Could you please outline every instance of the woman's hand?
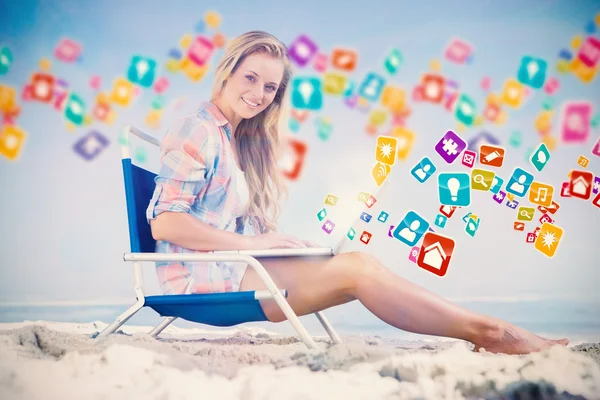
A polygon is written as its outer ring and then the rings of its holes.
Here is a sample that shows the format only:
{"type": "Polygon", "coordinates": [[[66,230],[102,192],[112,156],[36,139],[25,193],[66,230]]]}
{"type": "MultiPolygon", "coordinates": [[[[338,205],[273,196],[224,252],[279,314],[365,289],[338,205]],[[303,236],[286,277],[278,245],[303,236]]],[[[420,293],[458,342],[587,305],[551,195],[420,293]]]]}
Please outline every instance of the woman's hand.
{"type": "Polygon", "coordinates": [[[252,250],[271,249],[280,248],[296,248],[319,247],[315,244],[307,240],[301,240],[290,235],[274,232],[270,232],[268,233],[249,237],[249,249],[252,250]]]}

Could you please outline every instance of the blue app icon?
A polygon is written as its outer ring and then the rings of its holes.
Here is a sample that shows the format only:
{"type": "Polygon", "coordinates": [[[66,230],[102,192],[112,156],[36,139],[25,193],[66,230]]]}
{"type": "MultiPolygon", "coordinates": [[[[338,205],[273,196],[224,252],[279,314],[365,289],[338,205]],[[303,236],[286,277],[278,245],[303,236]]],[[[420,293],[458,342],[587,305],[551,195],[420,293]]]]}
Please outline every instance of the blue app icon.
{"type": "Polygon", "coordinates": [[[505,181],[501,178],[497,176],[494,176],[491,186],[490,191],[495,194],[497,194],[500,190],[504,182],[505,181]]]}
{"type": "Polygon", "coordinates": [[[517,196],[522,197],[526,194],[534,179],[534,176],[530,173],[518,167],[514,169],[513,173],[508,182],[506,186],[506,191],[517,196]]]}
{"type": "Polygon", "coordinates": [[[360,86],[358,90],[358,94],[362,97],[369,101],[374,102],[378,100],[382,92],[386,82],[385,78],[380,75],[373,72],[369,72],[365,77],[360,86]]]}
{"type": "Polygon", "coordinates": [[[474,236],[477,231],[481,221],[482,220],[478,218],[476,222],[473,218],[468,218],[468,220],[465,226],[465,230],[471,237],[475,237],[474,236]]]}
{"type": "Polygon", "coordinates": [[[430,176],[434,174],[436,170],[436,167],[428,157],[424,157],[420,162],[415,165],[411,171],[411,175],[421,183],[423,183],[428,180],[430,176]]]}
{"type": "Polygon", "coordinates": [[[389,214],[384,211],[381,211],[380,215],[378,217],[378,221],[382,222],[386,222],[389,216],[389,214]]]}
{"type": "Polygon", "coordinates": [[[426,220],[413,211],[409,211],[400,223],[396,227],[392,236],[411,247],[415,246],[416,244],[427,231],[430,225],[426,220]]]}
{"type": "Polygon", "coordinates": [[[438,214],[436,217],[435,221],[435,225],[441,228],[444,228],[445,226],[447,221],[447,217],[442,214],[438,214]]]}
{"type": "Polygon", "coordinates": [[[138,56],[133,56],[127,74],[127,78],[130,82],[135,83],[147,88],[151,87],[154,82],[156,73],[157,62],[154,60],[146,57],[138,56]]]}
{"type": "Polygon", "coordinates": [[[366,222],[369,223],[372,217],[371,215],[365,212],[363,212],[359,218],[366,222]]]}
{"type": "Polygon", "coordinates": [[[517,74],[518,81],[535,89],[540,89],[543,85],[546,79],[548,65],[546,61],[541,59],[528,56],[524,56],[521,61],[521,64],[517,74]]]}
{"type": "Polygon", "coordinates": [[[438,184],[439,200],[441,205],[460,206],[465,207],[470,205],[471,196],[470,177],[468,173],[440,173],[438,176],[438,184]]]}
{"type": "Polygon", "coordinates": [[[295,77],[292,82],[292,103],[295,108],[299,109],[318,110],[322,108],[323,102],[322,81],[317,77],[295,77]]]}
{"type": "Polygon", "coordinates": [[[462,217],[463,222],[467,223],[470,216],[471,215],[473,214],[470,212],[469,212],[462,217]]]}

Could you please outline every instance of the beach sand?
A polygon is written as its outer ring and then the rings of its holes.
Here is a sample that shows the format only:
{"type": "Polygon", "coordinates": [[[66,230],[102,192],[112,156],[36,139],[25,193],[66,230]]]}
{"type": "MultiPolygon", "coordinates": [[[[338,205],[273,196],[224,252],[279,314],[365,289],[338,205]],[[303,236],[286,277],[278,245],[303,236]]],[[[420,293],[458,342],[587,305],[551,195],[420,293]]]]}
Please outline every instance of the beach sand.
{"type": "Polygon", "coordinates": [[[97,342],[91,338],[107,325],[102,322],[79,324],[38,321],[0,324],[0,399],[274,399],[460,399],[467,398],[504,399],[600,399],[600,344],[584,344],[568,348],[555,347],[543,352],[522,356],[513,356],[476,353],[464,342],[451,340],[425,341],[409,341],[360,336],[343,336],[344,344],[333,346],[326,337],[315,337],[321,349],[310,351],[294,337],[283,336],[250,326],[243,326],[225,330],[187,329],[169,326],[157,340],[146,334],[152,327],[125,326],[121,332],[97,342]]]}

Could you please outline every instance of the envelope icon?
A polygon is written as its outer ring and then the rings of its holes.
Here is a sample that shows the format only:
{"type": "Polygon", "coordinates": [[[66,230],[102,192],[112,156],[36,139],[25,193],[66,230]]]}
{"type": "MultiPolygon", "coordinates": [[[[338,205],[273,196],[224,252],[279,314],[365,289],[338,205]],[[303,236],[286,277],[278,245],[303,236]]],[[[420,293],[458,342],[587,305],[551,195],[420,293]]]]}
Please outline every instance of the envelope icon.
{"type": "Polygon", "coordinates": [[[522,222],[514,222],[514,230],[520,231],[524,231],[525,224],[522,222]]]}
{"type": "Polygon", "coordinates": [[[464,163],[469,164],[474,164],[474,155],[470,154],[464,154],[463,161],[464,163]]]}

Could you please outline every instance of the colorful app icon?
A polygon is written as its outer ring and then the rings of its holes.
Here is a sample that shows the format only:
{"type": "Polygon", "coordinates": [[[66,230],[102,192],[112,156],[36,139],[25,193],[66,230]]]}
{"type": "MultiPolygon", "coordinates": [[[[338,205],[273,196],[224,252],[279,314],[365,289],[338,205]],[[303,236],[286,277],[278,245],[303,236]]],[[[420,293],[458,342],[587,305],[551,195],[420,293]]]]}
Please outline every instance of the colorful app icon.
{"type": "Polygon", "coordinates": [[[65,115],[66,119],[75,125],[79,125],[83,124],[85,117],[85,104],[82,98],[72,92],[66,102],[65,109],[65,115]]]}
{"type": "Polygon", "coordinates": [[[425,235],[418,254],[417,265],[424,269],[437,275],[443,277],[447,272],[455,245],[455,241],[451,238],[446,236],[431,232],[427,232],[425,235]]]}
{"type": "Polygon", "coordinates": [[[584,171],[572,170],[571,175],[569,183],[569,192],[572,197],[580,198],[586,200],[590,199],[593,186],[594,174],[588,171],[584,171]]]}
{"type": "Polygon", "coordinates": [[[386,82],[385,78],[378,74],[374,72],[368,72],[358,89],[358,94],[363,98],[371,102],[374,102],[378,100],[385,86],[386,82]]]}
{"type": "Polygon", "coordinates": [[[327,216],[327,212],[326,208],[322,208],[317,214],[317,218],[321,221],[327,216]]]}
{"type": "Polygon", "coordinates": [[[386,222],[389,216],[390,215],[386,212],[385,211],[381,211],[377,219],[381,222],[384,223],[386,222]]]}
{"type": "Polygon", "coordinates": [[[325,203],[325,204],[332,205],[330,206],[335,206],[337,203],[339,199],[339,197],[329,194],[326,196],[325,203]]]}
{"type": "Polygon", "coordinates": [[[328,220],[327,220],[322,227],[322,230],[326,232],[327,234],[331,234],[331,233],[335,227],[335,225],[332,221],[328,220]]]}
{"type": "Polygon", "coordinates": [[[461,94],[456,103],[455,108],[455,118],[461,123],[466,126],[470,126],[474,123],[476,115],[476,106],[475,102],[471,98],[464,94],[461,94]]]}
{"type": "Polygon", "coordinates": [[[418,257],[418,255],[420,250],[420,246],[414,246],[409,253],[409,260],[414,263],[416,264],[418,257]]]}
{"type": "Polygon", "coordinates": [[[523,100],[524,96],[524,87],[521,83],[514,79],[510,78],[505,81],[503,88],[502,97],[502,101],[507,105],[514,108],[518,108],[521,104],[523,100]]]}
{"type": "Polygon", "coordinates": [[[399,69],[403,63],[403,56],[401,52],[397,48],[393,48],[390,52],[384,61],[384,67],[388,74],[392,75],[396,74],[399,69]]]}
{"type": "Polygon", "coordinates": [[[446,49],[444,53],[445,58],[450,61],[459,64],[465,64],[472,55],[474,47],[469,43],[459,38],[452,38],[446,49]]]}
{"type": "Polygon", "coordinates": [[[341,48],[336,48],[332,50],[331,57],[331,65],[335,68],[343,71],[350,72],[354,71],[356,67],[358,57],[358,53],[353,49],[341,48]]]}
{"type": "MultiPolygon", "coordinates": [[[[519,203],[519,202],[513,199],[511,199],[507,198],[506,206],[509,208],[514,209],[516,209],[519,203]]],[[[507,196],[508,198],[508,193],[507,196]]]]}
{"type": "Polygon", "coordinates": [[[492,181],[490,192],[494,193],[495,194],[499,192],[502,187],[504,180],[496,175],[495,175],[492,181]]]}
{"type": "Polygon", "coordinates": [[[397,138],[389,136],[380,136],[377,138],[376,151],[376,160],[382,163],[392,166],[394,165],[396,156],[397,138]]]}
{"type": "Polygon", "coordinates": [[[308,148],[306,143],[294,138],[287,138],[285,143],[284,152],[280,160],[279,165],[281,167],[284,177],[291,180],[297,180],[300,176],[308,148]]]}
{"type": "Polygon", "coordinates": [[[448,218],[452,217],[452,216],[458,207],[455,206],[441,205],[439,209],[440,213],[448,218]]]}
{"type": "Polygon", "coordinates": [[[542,143],[531,155],[530,159],[530,163],[535,167],[537,171],[541,172],[550,159],[550,153],[546,144],[542,143]]]}
{"type": "Polygon", "coordinates": [[[365,212],[362,212],[360,216],[360,219],[368,223],[371,219],[373,217],[369,214],[365,212]]]}
{"type": "Polygon", "coordinates": [[[501,167],[504,160],[505,150],[503,147],[490,145],[481,145],[479,155],[479,162],[483,165],[497,167],[501,167]]]}
{"type": "Polygon", "coordinates": [[[346,235],[347,236],[349,240],[353,240],[356,234],[356,233],[355,229],[351,228],[350,227],[346,235]]]}
{"type": "Polygon", "coordinates": [[[372,234],[364,230],[360,237],[360,241],[365,244],[368,244],[370,241],[372,237],[372,234]]]}
{"type": "Polygon", "coordinates": [[[434,103],[439,103],[443,100],[444,96],[444,87],[445,81],[444,77],[436,74],[424,74],[421,80],[422,94],[422,100],[434,103]]]}
{"type": "Polygon", "coordinates": [[[506,189],[507,192],[520,197],[524,197],[532,183],[535,176],[522,169],[517,167],[514,170],[507,184],[506,189]]]}
{"type": "Polygon", "coordinates": [[[390,85],[386,85],[382,93],[381,98],[381,104],[393,113],[399,113],[405,110],[406,106],[406,97],[405,90],[401,88],[390,85]]]}
{"type": "Polygon", "coordinates": [[[315,42],[305,35],[299,35],[289,47],[288,51],[288,55],[291,61],[298,65],[300,67],[305,67],[317,52],[318,48],[315,42]]]}
{"type": "Polygon", "coordinates": [[[365,205],[369,208],[370,208],[377,202],[376,198],[371,195],[370,194],[365,202],[365,205]]]}
{"type": "Polygon", "coordinates": [[[52,100],[54,93],[55,80],[53,76],[48,74],[42,73],[37,73],[32,76],[31,83],[31,98],[43,102],[49,102],[52,100]]]}
{"type": "Polygon", "coordinates": [[[438,191],[440,204],[454,206],[461,206],[465,207],[470,205],[471,195],[470,197],[471,189],[470,184],[471,180],[469,174],[465,173],[440,173],[438,176],[438,191]]]}
{"type": "Polygon", "coordinates": [[[492,185],[495,174],[494,172],[480,169],[473,169],[471,173],[471,188],[474,190],[489,191],[492,185]]]}
{"type": "Polygon", "coordinates": [[[0,134],[0,154],[10,161],[14,161],[18,159],[22,151],[26,138],[25,132],[21,129],[13,125],[6,124],[1,127],[0,134]]]}
{"type": "Polygon", "coordinates": [[[72,40],[67,38],[62,38],[55,49],[54,55],[58,60],[69,63],[74,62],[79,58],[82,49],[81,45],[76,42],[72,40]]]}
{"type": "Polygon", "coordinates": [[[411,131],[404,127],[398,126],[392,129],[391,135],[397,139],[397,159],[405,161],[408,157],[412,148],[416,135],[411,131]]]}
{"type": "Polygon", "coordinates": [[[534,181],[530,186],[529,195],[529,201],[534,204],[545,206],[550,206],[552,203],[553,191],[554,189],[552,185],[550,185],[534,181]]]}
{"type": "Polygon", "coordinates": [[[473,151],[469,150],[465,150],[463,154],[462,163],[464,165],[470,168],[472,168],[474,165],[477,155],[477,153],[473,151]]]}
{"type": "Polygon", "coordinates": [[[391,171],[391,167],[389,165],[379,162],[377,162],[372,169],[372,176],[374,179],[377,186],[381,186],[391,171]]]}
{"type": "Polygon", "coordinates": [[[116,103],[122,106],[128,106],[133,96],[133,92],[134,88],[132,83],[124,78],[120,77],[114,80],[114,82],[111,94],[111,100],[116,103]]]}
{"type": "Polygon", "coordinates": [[[566,143],[583,143],[587,141],[589,137],[591,129],[590,124],[593,106],[591,102],[585,101],[571,101],[563,104],[559,129],[561,133],[562,141],[566,143]]]}
{"type": "Polygon", "coordinates": [[[535,209],[531,207],[519,207],[517,218],[520,221],[529,221],[533,220],[535,209]]]}
{"type": "Polygon", "coordinates": [[[292,82],[292,106],[298,109],[317,110],[321,109],[323,105],[323,96],[321,80],[317,77],[295,77],[292,82]]]}
{"type": "Polygon", "coordinates": [[[74,151],[87,161],[90,161],[97,157],[109,144],[109,140],[103,135],[99,132],[95,131],[91,131],[86,135],[81,138],[75,143],[73,147],[74,151]]]}
{"type": "MultiPolygon", "coordinates": [[[[318,72],[323,73],[326,71],[328,67],[329,57],[327,54],[321,52],[317,52],[314,56],[312,60],[312,66],[314,70],[318,72]]],[[[324,78],[324,90],[325,88],[325,80],[324,78]]]]}
{"type": "Polygon", "coordinates": [[[561,184],[561,189],[560,196],[563,197],[572,197],[570,191],[570,181],[566,181],[561,184]]]}
{"type": "Polygon", "coordinates": [[[411,171],[411,175],[421,183],[423,183],[429,179],[436,171],[437,169],[428,157],[424,157],[420,162],[415,165],[411,171]]]}
{"type": "Polygon", "coordinates": [[[535,233],[531,232],[528,232],[526,236],[526,242],[529,243],[534,243],[536,241],[537,235],[535,233]]]}
{"type": "Polygon", "coordinates": [[[131,82],[147,88],[151,87],[154,82],[156,74],[156,69],[157,65],[156,61],[150,58],[137,55],[132,57],[130,65],[127,74],[127,79],[131,82]]]}
{"type": "Polygon", "coordinates": [[[595,176],[594,179],[592,191],[594,195],[600,192],[600,176],[595,176]]]}
{"type": "Polygon", "coordinates": [[[7,47],[3,47],[1,48],[0,49],[0,75],[4,75],[8,72],[13,61],[13,55],[11,50],[7,47]]]}
{"type": "Polygon", "coordinates": [[[524,56],[521,61],[521,64],[517,73],[517,78],[519,82],[535,89],[539,89],[542,88],[546,80],[548,66],[547,61],[529,56],[524,56]]]}
{"type": "Polygon", "coordinates": [[[479,227],[481,221],[482,220],[471,214],[467,220],[467,222],[465,226],[465,232],[471,236],[472,237],[474,237],[479,227]]]}
{"type": "Polygon", "coordinates": [[[502,204],[505,198],[506,198],[506,194],[505,192],[500,190],[496,193],[494,193],[493,198],[498,204],[502,204]]]}
{"type": "Polygon", "coordinates": [[[447,222],[447,220],[448,218],[442,214],[438,214],[435,219],[435,225],[441,228],[444,228],[447,222]]]}
{"type": "Polygon", "coordinates": [[[540,232],[535,241],[534,247],[539,251],[545,255],[552,258],[555,254],[560,242],[563,235],[563,229],[553,224],[548,223],[544,223],[541,228],[540,232]]]}
{"type": "Polygon", "coordinates": [[[577,164],[585,168],[587,168],[587,167],[589,163],[589,158],[588,160],[585,156],[581,155],[578,159],[577,164]]]}
{"type": "Polygon", "coordinates": [[[578,52],[577,57],[586,67],[590,68],[594,68],[597,66],[600,59],[600,40],[596,37],[592,36],[588,36],[585,41],[580,47],[578,52]]]}
{"type": "Polygon", "coordinates": [[[546,207],[541,205],[538,206],[538,210],[543,213],[547,213],[554,214],[557,212],[560,207],[555,201],[554,202],[553,200],[551,205],[546,207]]]}
{"type": "Polygon", "coordinates": [[[539,222],[543,224],[544,223],[549,223],[553,224],[554,222],[554,220],[547,214],[543,214],[541,218],[540,216],[539,222]]]}
{"type": "Polygon", "coordinates": [[[438,142],[435,147],[436,152],[449,164],[452,164],[455,160],[460,154],[467,146],[467,144],[461,137],[451,130],[449,130],[438,142]]]}
{"type": "Polygon", "coordinates": [[[413,211],[409,211],[397,226],[393,232],[393,237],[410,246],[415,246],[428,229],[430,224],[418,214],[413,211]]]}
{"type": "Polygon", "coordinates": [[[513,227],[514,230],[519,231],[524,231],[525,225],[523,222],[514,222],[513,227]]]}

